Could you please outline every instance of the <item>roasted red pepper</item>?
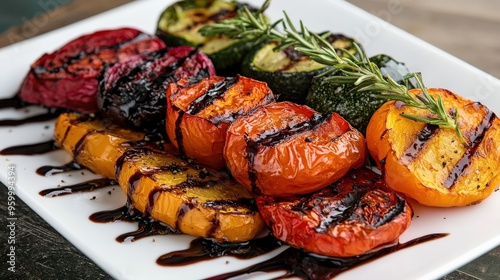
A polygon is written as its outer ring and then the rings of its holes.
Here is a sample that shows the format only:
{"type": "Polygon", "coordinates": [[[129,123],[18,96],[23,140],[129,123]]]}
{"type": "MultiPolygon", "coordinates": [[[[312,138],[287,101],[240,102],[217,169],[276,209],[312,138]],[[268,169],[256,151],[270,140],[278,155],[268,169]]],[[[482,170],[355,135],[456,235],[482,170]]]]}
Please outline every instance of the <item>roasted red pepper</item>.
{"type": "Polygon", "coordinates": [[[117,62],[126,60],[135,55],[165,48],[165,44],[158,38],[144,33],[138,30],[129,28],[123,28],[114,30],[105,30],[82,36],[69,42],[51,54],[45,54],[36,61],[32,66],[20,89],[19,97],[26,102],[53,107],[66,108],[87,113],[97,111],[96,97],[98,86],[98,77],[105,68],[117,62]]]}
{"type": "Polygon", "coordinates": [[[401,196],[388,187],[380,176],[367,168],[352,170],[344,177],[335,183],[307,196],[293,196],[280,198],[265,196],[258,197],[257,202],[260,213],[271,230],[274,236],[292,246],[313,253],[333,257],[347,257],[360,255],[397,241],[399,237],[410,225],[413,212],[408,202],[401,196]]]}
{"type": "Polygon", "coordinates": [[[336,113],[328,115],[322,115],[308,107],[288,102],[281,102],[259,108],[253,113],[237,119],[228,129],[224,154],[229,169],[236,180],[255,193],[274,196],[285,196],[295,194],[306,194],[317,190],[337,180],[346,174],[348,170],[354,167],[360,167],[365,161],[367,154],[365,140],[362,134],[336,113]]]}

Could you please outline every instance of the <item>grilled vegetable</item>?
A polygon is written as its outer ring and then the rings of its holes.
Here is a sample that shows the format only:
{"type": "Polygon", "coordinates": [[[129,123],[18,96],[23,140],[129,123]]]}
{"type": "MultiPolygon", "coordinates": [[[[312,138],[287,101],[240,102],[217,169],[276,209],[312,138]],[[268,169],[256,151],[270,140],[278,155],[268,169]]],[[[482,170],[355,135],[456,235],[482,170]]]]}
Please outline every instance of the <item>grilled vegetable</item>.
{"type": "MultiPolygon", "coordinates": [[[[379,167],[384,173],[384,177],[389,187],[406,194],[424,205],[445,207],[471,205],[479,202],[487,197],[500,186],[500,119],[486,107],[478,103],[470,101],[444,89],[433,89],[427,89],[429,94],[435,97],[441,95],[446,110],[453,115],[458,115],[459,128],[467,142],[465,143],[453,130],[440,128],[436,125],[422,123],[407,119],[402,114],[409,114],[424,117],[433,117],[424,110],[406,106],[399,102],[388,102],[375,112],[368,125],[367,132],[368,147],[371,154],[377,162],[379,167]],[[458,108],[457,112],[449,108],[458,108]]],[[[410,90],[410,94],[422,96],[420,90],[410,90]]]]}
{"type": "Polygon", "coordinates": [[[130,150],[124,158],[117,174],[117,178],[120,185],[127,194],[129,201],[140,211],[148,214],[154,219],[162,222],[177,230],[187,234],[214,239],[227,242],[240,242],[252,239],[262,230],[264,223],[256,207],[252,194],[236,182],[225,177],[223,173],[191,165],[187,162],[168,154],[151,153],[141,150],[136,151],[130,150]]]}
{"type": "MultiPolygon", "coordinates": [[[[331,73],[313,78],[312,84],[306,99],[306,105],[322,113],[336,112],[346,119],[350,124],[364,134],[368,123],[373,114],[386,100],[375,96],[376,92],[359,92],[354,89],[355,85],[351,84],[339,83],[336,81],[328,78],[332,76],[347,76],[340,71],[335,71],[331,73]]],[[[379,67],[381,74],[385,76],[389,75],[396,82],[403,85],[405,84],[404,78],[409,72],[405,65],[384,54],[381,54],[370,58],[370,61],[374,63],[379,67]]],[[[408,85],[410,88],[414,88],[410,81],[408,85]]]]}
{"type": "Polygon", "coordinates": [[[344,177],[335,183],[307,196],[295,196],[280,198],[262,196],[257,198],[257,205],[265,221],[270,228],[274,236],[292,246],[313,253],[333,257],[348,257],[360,255],[398,241],[399,236],[410,226],[413,211],[405,199],[389,188],[382,180],[378,180],[379,176],[369,169],[363,169],[352,170],[344,177]]]}
{"type": "MultiPolygon", "coordinates": [[[[70,113],[63,113],[56,120],[54,136],[56,145],[60,146],[72,156],[74,161],[78,164],[86,167],[95,173],[100,174],[111,179],[115,179],[115,163],[133,143],[141,143],[145,137],[144,133],[121,128],[115,125],[105,124],[101,121],[97,119],[92,119],[87,116],[70,113]]],[[[156,149],[168,149],[167,145],[164,146],[156,145],[156,149]]]]}
{"type": "MultiPolygon", "coordinates": [[[[275,94],[279,95],[279,100],[286,100],[301,104],[305,104],[305,99],[308,93],[313,77],[331,68],[314,61],[309,57],[298,52],[292,46],[279,51],[274,51],[279,45],[272,40],[251,51],[244,59],[241,68],[241,74],[259,80],[267,82],[269,86],[275,94]]],[[[343,35],[339,34],[334,34],[327,37],[328,42],[332,44],[335,48],[343,48],[355,55],[357,51],[353,45],[354,40],[343,35]]],[[[338,55],[346,55],[339,50],[338,55]]]]}
{"type": "Polygon", "coordinates": [[[186,0],[179,1],[169,6],[161,15],[157,25],[156,35],[163,39],[170,46],[191,46],[199,48],[204,53],[208,55],[213,62],[219,75],[234,75],[233,70],[237,70],[244,56],[252,47],[254,43],[251,39],[242,40],[230,39],[224,36],[203,37],[198,31],[204,26],[208,24],[235,17],[239,9],[246,5],[230,1],[218,0],[186,0]]]}
{"type": "Polygon", "coordinates": [[[100,82],[99,92],[97,100],[100,112],[106,118],[110,118],[113,122],[133,129],[164,133],[165,129],[166,99],[165,94],[168,84],[184,78],[189,79],[189,83],[195,83],[206,77],[215,75],[215,70],[210,60],[196,49],[189,47],[177,47],[148,53],[134,57],[127,61],[115,64],[105,72],[100,82]]]}
{"type": "Polygon", "coordinates": [[[191,158],[195,158],[198,162],[217,169],[223,169],[226,165],[223,155],[226,131],[231,123],[239,116],[244,115],[258,107],[274,102],[274,96],[265,83],[241,76],[231,77],[217,77],[205,78],[200,83],[185,87],[173,83],[168,89],[167,132],[170,140],[183,154],[191,158]]]}
{"type": "Polygon", "coordinates": [[[172,145],[146,141],[143,133],[106,125],[97,119],[90,119],[74,114],[61,114],[56,123],[55,130],[56,143],[73,156],[75,162],[88,168],[96,173],[111,178],[116,179],[128,197],[128,204],[150,217],[184,233],[202,237],[213,238],[219,241],[236,242],[249,240],[259,233],[263,227],[264,223],[257,209],[251,193],[233,180],[228,179],[227,174],[198,166],[172,155],[175,151],[172,145]]]}
{"type": "Polygon", "coordinates": [[[100,31],[74,39],[51,54],[45,54],[33,64],[20,89],[19,97],[26,102],[44,105],[50,107],[60,107],[82,112],[97,112],[96,98],[98,87],[98,77],[105,68],[117,62],[124,61],[135,55],[146,52],[159,50],[165,48],[165,44],[158,38],[130,28],[100,31]]]}
{"type": "Polygon", "coordinates": [[[304,194],[316,191],[337,180],[347,173],[350,168],[359,167],[363,164],[367,155],[364,138],[360,132],[350,126],[348,122],[337,114],[322,115],[306,106],[302,106],[287,102],[279,102],[258,108],[254,113],[240,117],[233,122],[227,131],[224,155],[228,167],[235,179],[254,193],[273,196],[286,196],[294,194],[304,194]]]}

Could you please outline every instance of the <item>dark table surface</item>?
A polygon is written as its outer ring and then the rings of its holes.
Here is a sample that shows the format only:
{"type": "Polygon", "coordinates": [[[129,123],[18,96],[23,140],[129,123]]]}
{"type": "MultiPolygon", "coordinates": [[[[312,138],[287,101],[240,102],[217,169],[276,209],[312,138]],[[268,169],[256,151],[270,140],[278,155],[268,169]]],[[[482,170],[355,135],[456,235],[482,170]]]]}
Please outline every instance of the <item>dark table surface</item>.
{"type": "MultiPolygon", "coordinates": [[[[495,0],[468,1],[462,0],[450,0],[434,1],[430,0],[414,1],[408,0],[396,1],[402,8],[388,18],[384,12],[394,1],[388,0],[374,0],[370,1],[353,0],[349,1],[377,15],[384,16],[392,23],[418,36],[489,73],[500,78],[500,57],[499,53],[500,31],[500,3],[495,0]]],[[[7,242],[2,241],[2,267],[0,271],[0,279],[111,279],[108,275],[65,239],[21,201],[17,200],[16,214],[20,217],[16,225],[16,274],[11,274],[6,269],[8,246],[7,242]]],[[[32,36],[46,32],[130,1],[128,0],[99,1],[95,0],[72,0],[67,4],[59,7],[47,23],[40,27],[32,36]]],[[[500,279],[500,246],[444,277],[445,280],[460,279],[500,279]]],[[[9,29],[0,36],[0,47],[17,42],[11,38],[22,38],[22,24],[9,29]]],[[[2,240],[7,240],[7,204],[1,203],[0,208],[2,219],[2,240]]],[[[0,197],[7,197],[7,188],[2,184],[0,188],[0,197]]]]}

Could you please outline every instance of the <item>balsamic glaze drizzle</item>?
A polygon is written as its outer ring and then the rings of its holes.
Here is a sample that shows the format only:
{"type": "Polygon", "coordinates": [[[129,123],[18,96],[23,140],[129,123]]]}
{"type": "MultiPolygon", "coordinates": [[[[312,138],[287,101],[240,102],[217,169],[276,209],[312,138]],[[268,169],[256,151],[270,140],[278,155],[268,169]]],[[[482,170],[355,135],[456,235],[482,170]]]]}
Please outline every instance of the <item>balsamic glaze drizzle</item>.
{"type": "Polygon", "coordinates": [[[62,111],[58,109],[49,108],[47,112],[45,113],[36,115],[22,119],[8,119],[0,120],[0,127],[9,126],[17,126],[25,124],[40,122],[56,119],[62,111]]]}
{"type": "Polygon", "coordinates": [[[48,141],[34,144],[22,145],[14,146],[6,148],[0,151],[0,155],[33,155],[42,154],[56,150],[60,149],[59,148],[55,146],[55,144],[54,140],[50,140],[48,141]]]}
{"type": "Polygon", "coordinates": [[[94,190],[113,185],[116,185],[116,182],[114,180],[106,178],[100,178],[72,185],[64,186],[54,188],[44,189],[38,193],[42,196],[50,197],[66,195],[76,193],[94,191],[94,190]]]}
{"type": "Polygon", "coordinates": [[[164,266],[180,266],[192,264],[199,261],[203,261],[222,256],[232,256],[241,259],[249,259],[272,251],[282,246],[282,242],[277,239],[273,236],[269,234],[267,236],[240,243],[228,243],[216,242],[210,239],[201,238],[197,238],[192,241],[189,248],[184,250],[176,251],[160,256],[157,260],[157,264],[164,266]]]}
{"type": "Polygon", "coordinates": [[[286,273],[279,278],[284,278],[296,276],[304,279],[325,280],[332,278],[347,270],[397,251],[422,243],[447,236],[447,234],[431,234],[411,240],[405,243],[398,243],[392,246],[383,248],[373,252],[358,256],[346,258],[317,257],[300,250],[293,248],[289,248],[284,251],[275,257],[240,270],[235,271],[207,278],[205,280],[221,280],[256,272],[276,272],[283,271],[286,273]]]}
{"type": "Polygon", "coordinates": [[[36,171],[37,174],[43,176],[51,176],[53,175],[67,172],[72,171],[84,169],[84,167],[73,161],[72,161],[68,163],[60,166],[52,166],[48,165],[39,167],[36,171]]]}
{"type": "Polygon", "coordinates": [[[136,209],[129,206],[128,202],[126,205],[116,209],[97,212],[93,214],[89,217],[90,220],[97,223],[107,223],[116,221],[137,222],[138,226],[137,230],[119,235],[115,240],[121,243],[128,242],[133,242],[142,238],[157,235],[164,235],[179,234],[179,232],[160,222],[151,220],[136,209]]]}
{"type": "Polygon", "coordinates": [[[17,109],[22,108],[28,106],[28,104],[23,101],[19,98],[18,94],[16,93],[13,97],[4,99],[0,99],[0,109],[9,108],[13,108],[17,109]]]}

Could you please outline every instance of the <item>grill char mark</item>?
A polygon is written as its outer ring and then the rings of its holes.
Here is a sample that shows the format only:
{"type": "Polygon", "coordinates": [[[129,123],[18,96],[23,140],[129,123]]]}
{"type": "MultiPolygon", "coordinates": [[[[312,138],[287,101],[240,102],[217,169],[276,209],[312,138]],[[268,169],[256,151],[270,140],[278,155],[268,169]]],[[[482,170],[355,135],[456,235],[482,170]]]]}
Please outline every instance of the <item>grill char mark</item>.
{"type": "Polygon", "coordinates": [[[189,106],[186,111],[186,113],[193,115],[197,114],[207,107],[213,104],[214,101],[219,98],[239,81],[239,77],[237,76],[235,77],[227,77],[223,80],[219,82],[212,84],[206,92],[202,95],[194,100],[189,106]]]}
{"type": "Polygon", "coordinates": [[[253,140],[248,137],[245,137],[246,145],[246,150],[248,165],[248,175],[252,191],[257,194],[260,194],[261,192],[256,183],[257,179],[257,173],[255,169],[255,157],[259,151],[259,146],[264,146],[268,147],[276,145],[290,138],[299,133],[312,130],[331,117],[331,115],[314,114],[309,120],[297,124],[274,132],[260,134],[257,139],[253,140]]]}
{"type": "Polygon", "coordinates": [[[435,135],[439,128],[439,126],[430,124],[428,124],[420,131],[415,140],[406,150],[403,155],[402,160],[403,162],[407,164],[414,160],[423,149],[428,141],[435,135]]]}
{"type": "MultiPolygon", "coordinates": [[[[114,50],[113,59],[116,59],[116,51],[127,44],[142,40],[148,38],[148,35],[143,33],[139,33],[134,37],[128,40],[120,42],[118,44],[107,46],[101,46],[92,51],[88,52],[82,51],[70,57],[61,65],[48,65],[55,67],[50,68],[39,66],[34,67],[32,70],[35,75],[40,75],[46,73],[53,73],[64,72],[74,76],[78,76],[78,73],[70,72],[67,66],[77,64],[82,60],[91,56],[97,55],[104,50],[114,50]]],[[[103,63],[103,69],[110,63],[103,63]]]]}
{"type": "Polygon", "coordinates": [[[487,109],[488,110],[479,126],[476,129],[469,139],[470,143],[466,151],[462,157],[455,165],[451,170],[448,176],[443,183],[443,186],[450,190],[453,186],[460,177],[464,170],[466,170],[470,164],[472,159],[475,155],[478,148],[484,138],[484,136],[491,126],[496,116],[493,112],[487,109]]]}

